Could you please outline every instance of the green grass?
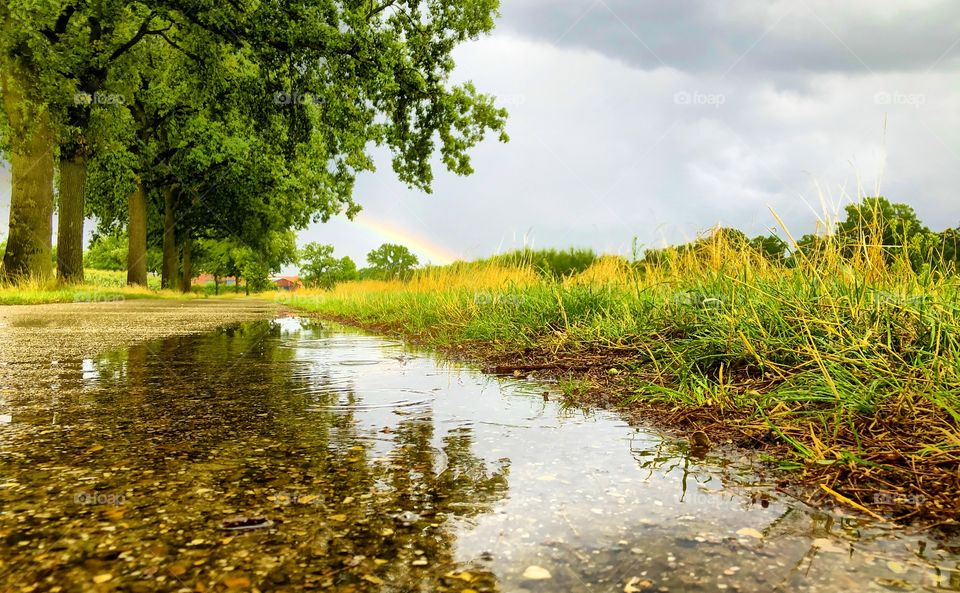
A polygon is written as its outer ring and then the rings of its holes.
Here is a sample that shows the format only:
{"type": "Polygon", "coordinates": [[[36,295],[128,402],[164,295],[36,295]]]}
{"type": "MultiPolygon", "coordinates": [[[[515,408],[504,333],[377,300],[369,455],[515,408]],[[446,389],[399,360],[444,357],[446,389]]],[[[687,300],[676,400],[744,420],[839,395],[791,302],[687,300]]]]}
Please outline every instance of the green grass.
{"type": "Polygon", "coordinates": [[[74,285],[60,285],[54,280],[30,280],[14,285],[0,285],[0,305],[21,305],[55,303],[90,302],[115,302],[129,299],[174,298],[196,298],[195,293],[183,294],[176,291],[161,291],[159,278],[148,276],[148,288],[126,286],[126,272],[88,269],[84,271],[84,283],[74,285]]]}
{"type": "MultiPolygon", "coordinates": [[[[103,270],[91,269],[84,269],[84,283],[90,285],[105,288],[127,288],[127,275],[126,271],[103,270]]],[[[152,275],[148,275],[147,280],[147,288],[153,290],[160,290],[160,278],[152,275]]]]}
{"type": "MultiPolygon", "coordinates": [[[[960,300],[956,276],[917,275],[904,263],[871,256],[869,248],[854,261],[827,252],[794,268],[782,267],[718,240],[697,252],[651,266],[630,265],[616,258],[601,259],[584,272],[564,279],[548,279],[528,268],[487,264],[430,270],[406,282],[361,282],[344,284],[329,292],[300,293],[291,304],[307,311],[393,332],[442,348],[460,348],[486,358],[521,360],[531,353],[561,362],[599,360],[616,373],[595,386],[617,394],[620,402],[685,411],[692,422],[738,435],[739,441],[777,450],[785,465],[800,468],[812,479],[828,484],[839,481],[852,499],[867,505],[870,493],[904,490],[931,500],[960,489],[956,469],[960,460],[960,300]]],[[[947,507],[959,509],[955,495],[947,507]]],[[[582,378],[597,383],[596,373],[582,378]]]]}
{"type": "Polygon", "coordinates": [[[84,283],[65,285],[58,283],[55,279],[43,280],[32,279],[14,284],[0,284],[0,305],[23,305],[57,303],[91,303],[116,302],[131,299],[161,299],[186,300],[200,298],[212,298],[225,299],[255,297],[273,299],[277,297],[276,291],[247,295],[243,292],[236,292],[233,287],[221,286],[219,295],[215,294],[214,282],[208,283],[204,286],[193,286],[191,292],[185,293],[178,290],[161,290],[159,277],[148,276],[148,287],[133,287],[126,284],[126,271],[84,269],[84,283]]]}

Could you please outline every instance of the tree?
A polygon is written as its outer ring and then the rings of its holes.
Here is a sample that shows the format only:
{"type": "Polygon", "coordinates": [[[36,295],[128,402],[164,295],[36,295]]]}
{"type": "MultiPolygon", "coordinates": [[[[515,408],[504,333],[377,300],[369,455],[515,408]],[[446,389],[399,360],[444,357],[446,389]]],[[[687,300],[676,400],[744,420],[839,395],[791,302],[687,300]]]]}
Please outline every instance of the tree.
{"type": "Polygon", "coordinates": [[[11,203],[11,240],[6,249],[7,272],[16,275],[49,275],[49,266],[42,263],[41,253],[49,253],[52,230],[54,155],[58,156],[59,180],[57,195],[59,201],[57,266],[59,279],[68,282],[82,280],[82,239],[87,161],[96,147],[91,132],[100,122],[109,125],[111,118],[99,118],[97,111],[110,110],[123,97],[111,91],[112,85],[123,82],[124,75],[118,65],[129,65],[128,53],[144,40],[159,35],[169,40],[170,23],[160,23],[161,15],[143,2],[106,0],[99,3],[23,0],[0,5],[0,68],[3,72],[3,112],[9,128],[3,135],[8,142],[14,187],[11,203]]]}
{"type": "MultiPolygon", "coordinates": [[[[135,2],[108,1],[95,3],[67,4],[59,14],[53,28],[46,31],[43,37],[59,56],[57,65],[60,71],[69,73],[64,82],[70,93],[53,98],[50,103],[63,102],[58,110],[61,114],[58,142],[59,148],[58,225],[58,276],[62,282],[83,281],[82,255],[86,184],[89,159],[94,148],[98,125],[104,127],[110,133],[115,112],[125,103],[124,95],[111,88],[119,81],[124,81],[125,75],[116,71],[129,71],[136,60],[127,59],[131,51],[153,36],[165,35],[171,27],[143,3],[135,2]]],[[[130,258],[138,262],[137,271],[128,272],[128,283],[146,284],[146,250],[137,248],[140,237],[146,235],[136,224],[128,230],[130,258]]],[[[132,218],[145,220],[146,212],[142,187],[137,187],[128,197],[132,218]]]]}
{"type": "Polygon", "coordinates": [[[109,270],[125,270],[127,263],[127,243],[126,238],[120,235],[101,235],[94,238],[84,256],[84,266],[92,269],[109,270]]]}
{"type": "Polygon", "coordinates": [[[262,76],[274,85],[274,102],[291,107],[292,112],[310,116],[310,107],[323,106],[312,117],[299,117],[289,131],[305,136],[314,130],[323,132],[323,148],[330,156],[328,171],[351,188],[355,172],[374,169],[366,147],[369,142],[388,146],[394,154],[393,167],[403,181],[428,192],[433,178],[430,160],[440,139],[439,153],[446,168],[458,174],[472,173],[467,151],[483,139],[487,130],[496,131],[503,142],[508,138],[503,131],[506,113],[469,83],[450,87],[449,80],[455,64],[450,55],[457,45],[492,31],[500,0],[418,2],[406,7],[389,0],[379,5],[359,2],[330,1],[321,10],[308,2],[198,5],[191,0],[160,0],[152,4],[165,8],[176,22],[201,28],[206,35],[247,51],[263,67],[262,76]]]}
{"type": "Polygon", "coordinates": [[[248,295],[251,290],[258,292],[268,289],[272,286],[269,276],[280,271],[286,265],[298,263],[298,252],[296,246],[296,235],[291,231],[273,232],[255,248],[249,245],[235,244],[233,256],[240,274],[246,281],[246,291],[248,295]]]}
{"type": "Polygon", "coordinates": [[[12,35],[7,26],[11,18],[5,1],[0,11],[0,20],[3,24],[3,32],[0,36],[0,87],[3,97],[3,120],[0,129],[2,143],[0,147],[11,164],[11,196],[9,218],[9,232],[3,255],[3,273],[8,280],[17,280],[32,276],[44,278],[52,274],[51,256],[54,166],[53,161],[54,136],[48,107],[37,99],[40,89],[33,63],[22,55],[29,52],[27,41],[12,35]]]}
{"type": "MultiPolygon", "coordinates": [[[[128,255],[128,239],[123,233],[119,234],[98,235],[94,237],[84,255],[83,262],[84,268],[121,271],[127,269],[128,255]]],[[[147,270],[154,273],[158,271],[161,263],[161,255],[158,248],[152,248],[147,251],[145,261],[147,270]]]]}
{"type": "Polygon", "coordinates": [[[402,279],[408,277],[410,273],[419,263],[417,257],[405,246],[394,244],[383,244],[378,248],[368,253],[366,257],[369,266],[366,270],[367,277],[381,279],[402,279]]]}
{"type": "Polygon", "coordinates": [[[238,249],[232,241],[224,240],[200,240],[197,244],[197,256],[194,260],[194,266],[198,272],[211,274],[214,278],[215,288],[215,294],[219,294],[220,279],[232,276],[237,281],[241,274],[240,265],[237,260],[238,254],[238,249]]]}
{"type": "Polygon", "coordinates": [[[301,279],[307,287],[317,287],[330,290],[338,283],[358,279],[358,274],[356,265],[351,258],[346,256],[339,259],[333,256],[334,249],[332,245],[324,245],[316,243],[309,243],[301,251],[300,256],[301,264],[300,271],[301,279]]]}
{"type": "Polygon", "coordinates": [[[845,209],[847,219],[838,223],[835,234],[844,255],[850,257],[866,249],[879,248],[887,262],[892,261],[898,254],[902,254],[916,235],[926,234],[930,232],[921,222],[912,207],[901,203],[892,203],[883,197],[869,197],[858,203],[848,205],[845,209]]]}
{"type": "Polygon", "coordinates": [[[58,259],[63,281],[77,279],[83,214],[95,214],[104,230],[127,226],[129,282],[142,283],[145,246],[165,242],[164,284],[170,286],[178,252],[180,276],[189,276],[193,240],[235,237],[258,254],[266,249],[264,238],[345,212],[352,217],[360,208],[352,199],[356,174],[374,169],[370,151],[375,144],[391,150],[394,170],[406,184],[428,191],[433,181],[432,160],[436,153],[449,171],[465,175],[472,172],[468,151],[492,131],[503,141],[506,113],[469,83],[451,84],[455,46],[492,30],[498,0],[377,5],[347,1],[201,4],[188,0],[61,2],[22,1],[0,5],[0,64],[3,86],[2,148],[13,166],[11,231],[4,258],[7,274],[48,276],[53,202],[54,154],[59,155],[61,220],[58,259]],[[96,176],[108,192],[92,191],[96,176]]]}
{"type": "Polygon", "coordinates": [[[785,258],[788,245],[785,241],[775,234],[768,235],[759,235],[751,239],[749,243],[754,250],[770,262],[777,263],[783,263],[785,258]]]}
{"type": "Polygon", "coordinates": [[[938,271],[944,273],[956,273],[960,267],[960,228],[948,228],[939,233],[932,232],[915,234],[912,238],[909,248],[910,259],[913,270],[920,271],[926,269],[938,271]]]}
{"type": "Polygon", "coordinates": [[[328,288],[332,289],[337,283],[344,282],[354,281],[359,279],[359,273],[355,262],[348,256],[344,256],[338,260],[335,266],[331,269],[329,277],[331,282],[328,288]]]}

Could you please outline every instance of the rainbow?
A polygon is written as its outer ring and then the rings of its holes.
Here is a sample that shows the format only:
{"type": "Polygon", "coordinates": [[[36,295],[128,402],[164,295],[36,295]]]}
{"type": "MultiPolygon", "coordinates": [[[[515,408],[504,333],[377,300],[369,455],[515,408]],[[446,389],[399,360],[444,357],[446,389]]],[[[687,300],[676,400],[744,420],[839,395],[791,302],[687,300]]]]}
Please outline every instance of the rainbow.
{"type": "Polygon", "coordinates": [[[429,262],[436,265],[444,265],[462,258],[459,254],[441,245],[438,245],[427,238],[419,236],[406,229],[400,227],[394,224],[378,220],[361,213],[354,218],[354,223],[370,231],[389,242],[401,244],[409,248],[415,253],[426,257],[429,262]]]}

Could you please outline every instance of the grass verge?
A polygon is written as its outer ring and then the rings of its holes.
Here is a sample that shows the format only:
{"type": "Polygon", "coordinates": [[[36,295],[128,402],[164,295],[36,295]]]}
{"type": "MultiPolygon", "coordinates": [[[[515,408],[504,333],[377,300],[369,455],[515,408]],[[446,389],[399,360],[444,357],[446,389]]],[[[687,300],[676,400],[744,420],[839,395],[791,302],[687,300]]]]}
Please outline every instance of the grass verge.
{"type": "Polygon", "coordinates": [[[582,273],[559,280],[544,278],[524,265],[462,264],[422,272],[406,282],[347,282],[330,291],[300,292],[287,298],[289,305],[323,316],[398,335],[485,363],[494,372],[548,375],[562,379],[572,403],[617,406],[683,432],[703,430],[714,440],[762,450],[780,470],[785,483],[812,485],[808,491],[879,517],[932,524],[952,522],[960,513],[960,323],[957,277],[914,273],[905,262],[890,261],[868,248],[851,258],[828,249],[790,269],[740,249],[719,236],[695,250],[647,267],[632,265],[619,258],[603,258],[582,273]]]}
{"type": "Polygon", "coordinates": [[[244,294],[225,290],[216,296],[208,287],[196,287],[190,292],[185,293],[178,290],[161,290],[159,277],[148,276],[148,287],[130,286],[126,285],[126,272],[88,269],[85,273],[84,283],[78,284],[60,284],[54,279],[45,280],[33,279],[21,281],[16,284],[0,284],[0,305],[23,305],[61,303],[75,303],[118,302],[130,299],[165,299],[184,300],[215,297],[219,299],[246,298],[244,294]]]}

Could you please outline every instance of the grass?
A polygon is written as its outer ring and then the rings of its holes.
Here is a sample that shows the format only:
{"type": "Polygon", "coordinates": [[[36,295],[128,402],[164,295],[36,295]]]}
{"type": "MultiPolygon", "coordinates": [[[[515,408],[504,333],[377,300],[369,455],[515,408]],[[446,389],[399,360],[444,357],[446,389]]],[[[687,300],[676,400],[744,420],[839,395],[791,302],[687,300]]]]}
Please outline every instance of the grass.
{"type": "Polygon", "coordinates": [[[86,269],[84,273],[84,280],[83,284],[61,285],[54,279],[45,280],[33,279],[20,282],[15,285],[0,284],[0,305],[16,305],[85,302],[114,302],[130,299],[190,299],[204,296],[196,293],[182,293],[178,291],[160,290],[159,278],[148,277],[148,287],[135,287],[126,285],[126,272],[86,269]]]}
{"type": "Polygon", "coordinates": [[[583,272],[560,279],[537,274],[530,266],[491,261],[426,270],[406,282],[365,281],[342,284],[331,291],[297,292],[289,304],[328,317],[405,336],[431,346],[464,353],[503,371],[534,368],[564,379],[574,401],[633,406],[680,430],[703,429],[716,439],[758,448],[778,459],[794,479],[822,485],[820,490],[870,512],[905,519],[942,519],[960,514],[960,373],[960,322],[957,277],[914,273],[906,261],[886,261],[883,250],[866,242],[851,260],[829,248],[789,269],[716,237],[696,249],[651,265],[633,265],[619,258],[601,258],[583,272]]]}

